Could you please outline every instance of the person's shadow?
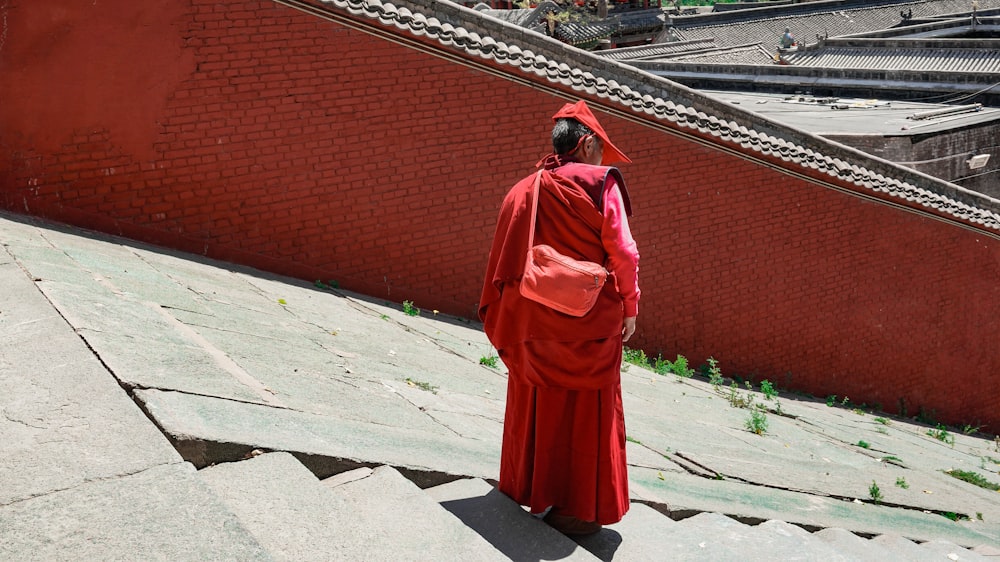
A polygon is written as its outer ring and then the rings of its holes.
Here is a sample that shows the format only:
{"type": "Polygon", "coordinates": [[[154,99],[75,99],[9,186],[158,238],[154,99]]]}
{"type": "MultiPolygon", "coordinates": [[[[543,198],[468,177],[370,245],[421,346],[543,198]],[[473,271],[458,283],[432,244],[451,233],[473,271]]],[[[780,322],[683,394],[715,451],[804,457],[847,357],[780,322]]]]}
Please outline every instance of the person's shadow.
{"type": "Polygon", "coordinates": [[[617,550],[622,542],[622,536],[615,530],[604,528],[596,534],[579,537],[574,537],[575,542],[601,560],[607,562],[612,561],[617,550]]]}
{"type": "Polygon", "coordinates": [[[564,559],[570,556],[579,548],[586,549],[602,560],[611,560],[622,539],[616,531],[606,529],[586,537],[567,538],[528,513],[495,487],[483,495],[443,501],[439,504],[485,539],[507,557],[516,562],[535,562],[564,559]]]}

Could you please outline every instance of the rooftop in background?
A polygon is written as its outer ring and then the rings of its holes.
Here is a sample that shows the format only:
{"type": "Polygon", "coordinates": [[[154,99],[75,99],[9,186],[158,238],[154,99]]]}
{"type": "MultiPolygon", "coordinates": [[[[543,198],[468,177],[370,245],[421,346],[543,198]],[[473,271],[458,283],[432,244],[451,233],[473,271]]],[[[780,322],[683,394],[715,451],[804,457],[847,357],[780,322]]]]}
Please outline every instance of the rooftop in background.
{"type": "MultiPolygon", "coordinates": [[[[673,17],[669,23],[674,28],[678,38],[684,40],[712,38],[720,46],[735,46],[753,42],[775,47],[787,26],[795,36],[801,43],[812,43],[823,37],[837,37],[884,30],[896,27],[909,21],[920,22],[947,15],[968,18],[972,14],[971,0],[878,1],[874,2],[861,2],[853,0],[835,0],[756,8],[715,13],[673,17]]],[[[978,16],[995,15],[1000,9],[1000,0],[979,0],[978,16]]]]}
{"type": "Polygon", "coordinates": [[[793,127],[822,136],[827,134],[846,135],[857,134],[891,136],[904,136],[921,135],[957,129],[971,125],[979,125],[1000,120],[1000,108],[950,105],[888,100],[824,97],[762,93],[719,91],[702,91],[707,95],[718,100],[735,105],[793,127]]]}
{"type": "Polygon", "coordinates": [[[975,12],[965,0],[929,0],[921,2],[881,2],[873,7],[842,1],[787,5],[671,19],[670,25],[659,38],[666,41],[635,48],[600,51],[596,53],[699,90],[753,91],[786,94],[804,92],[814,96],[871,98],[950,103],[977,103],[1000,107],[1000,56],[1000,0],[981,0],[975,12]],[[778,48],[787,27],[796,43],[790,48],[778,48]]]}

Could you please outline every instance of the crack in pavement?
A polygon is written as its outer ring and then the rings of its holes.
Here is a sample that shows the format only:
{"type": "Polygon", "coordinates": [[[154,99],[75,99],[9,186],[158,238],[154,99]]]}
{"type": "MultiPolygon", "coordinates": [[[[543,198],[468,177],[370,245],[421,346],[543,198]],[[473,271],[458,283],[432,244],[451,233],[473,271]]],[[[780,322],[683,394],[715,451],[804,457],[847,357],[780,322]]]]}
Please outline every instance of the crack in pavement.
{"type": "Polygon", "coordinates": [[[6,409],[0,409],[0,413],[2,413],[4,418],[13,423],[17,424],[22,425],[29,428],[39,430],[44,430],[48,429],[48,425],[33,425],[23,420],[14,418],[8,413],[6,409]]]}
{"type": "Polygon", "coordinates": [[[442,427],[456,436],[466,439],[472,439],[463,435],[456,430],[434,417],[426,408],[420,406],[405,396],[398,390],[394,388],[383,380],[382,384],[407,403],[424,414],[436,424],[442,427]]]}
{"type": "Polygon", "coordinates": [[[249,388],[266,403],[273,406],[284,408],[289,407],[276,397],[276,393],[252,376],[222,350],[215,346],[194,329],[179,320],[162,307],[155,303],[147,302],[148,306],[161,314],[165,320],[173,326],[187,338],[209,354],[218,366],[238,382],[249,388]]]}
{"type": "MultiPolygon", "coordinates": [[[[867,499],[824,492],[816,490],[804,489],[787,486],[782,486],[760,482],[739,476],[720,472],[690,458],[683,453],[677,451],[676,456],[688,462],[709,473],[709,475],[693,470],[676,461],[672,458],[667,458],[683,468],[690,474],[711,480],[728,480],[751,486],[803,494],[816,497],[822,497],[849,502],[857,502],[926,513],[932,513],[943,516],[950,513],[960,517],[969,518],[969,516],[959,510],[946,510],[887,502],[883,500],[876,501],[872,499],[867,499]]],[[[654,448],[646,447],[650,450],[657,452],[654,448]]]]}
{"type": "Polygon", "coordinates": [[[110,475],[92,477],[83,479],[81,482],[73,485],[45,491],[41,493],[33,494],[23,498],[16,499],[7,503],[0,503],[0,507],[6,507],[15,505],[24,502],[83,487],[95,483],[103,482],[122,479],[141,474],[160,467],[166,466],[185,465],[188,461],[182,460],[178,462],[160,463],[149,466],[133,471],[110,475]]]}

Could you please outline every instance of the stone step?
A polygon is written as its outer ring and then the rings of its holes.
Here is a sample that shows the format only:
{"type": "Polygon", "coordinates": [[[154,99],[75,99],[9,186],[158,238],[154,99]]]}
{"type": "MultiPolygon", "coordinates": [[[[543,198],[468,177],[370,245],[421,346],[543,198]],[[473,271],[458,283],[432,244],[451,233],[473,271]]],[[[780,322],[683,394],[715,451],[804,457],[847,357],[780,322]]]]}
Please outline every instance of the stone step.
{"type": "Polygon", "coordinates": [[[886,553],[880,548],[873,548],[869,541],[851,532],[841,528],[827,528],[818,531],[813,535],[850,560],[856,560],[860,562],[884,562],[886,553]]]}
{"type": "MultiPolygon", "coordinates": [[[[99,478],[65,489],[57,490],[0,507],[0,561],[151,560],[272,560],[271,556],[234,515],[200,479],[191,464],[180,462],[153,467],[130,475],[99,478]]],[[[78,461],[74,457],[63,460],[66,466],[78,461]]]]}
{"type": "Polygon", "coordinates": [[[979,545],[971,549],[971,553],[972,552],[981,556],[988,557],[992,557],[995,559],[1000,560],[1000,547],[989,545],[983,545],[979,545]]]}
{"type": "Polygon", "coordinates": [[[920,544],[920,548],[933,553],[937,556],[935,560],[941,560],[945,559],[962,562],[985,561],[990,559],[985,556],[970,550],[963,548],[948,541],[935,540],[920,544]]]}
{"type": "Polygon", "coordinates": [[[199,475],[270,555],[279,560],[440,560],[452,558],[467,560],[503,560],[507,559],[474,532],[466,527],[391,467],[379,467],[355,480],[322,483],[292,455],[287,453],[268,453],[243,461],[212,466],[200,471],[199,475]]]}
{"type": "MultiPolygon", "coordinates": [[[[586,559],[615,560],[645,560],[662,559],[667,552],[671,561],[700,560],[768,561],[772,560],[881,561],[902,556],[907,560],[988,560],[986,556],[940,539],[918,544],[897,535],[886,534],[869,540],[841,528],[829,528],[813,533],[784,521],[772,520],[756,525],[747,525],[721,514],[704,512],[677,522],[649,506],[635,502],[621,522],[607,526],[600,533],[571,540],[534,517],[490,484],[480,479],[463,479],[427,489],[426,493],[512,560],[586,559]]],[[[334,477],[348,481],[371,474],[371,469],[359,469],[334,477]]]]}
{"type": "Polygon", "coordinates": [[[619,523],[607,526],[600,532],[594,535],[578,538],[577,541],[589,551],[602,560],[685,560],[684,548],[677,548],[677,544],[666,544],[661,538],[669,535],[677,523],[648,506],[638,503],[632,503],[630,509],[619,523]]]}
{"type": "Polygon", "coordinates": [[[953,560],[966,559],[973,560],[983,558],[962,548],[954,547],[943,553],[933,546],[925,547],[896,534],[885,534],[873,538],[869,541],[869,545],[872,549],[881,548],[888,553],[892,553],[896,558],[914,562],[928,562],[945,560],[949,559],[953,560]],[[949,558],[949,554],[955,555],[949,558]]]}
{"type": "Polygon", "coordinates": [[[493,486],[481,479],[461,479],[425,490],[428,495],[470,528],[474,530],[506,556],[513,560],[595,560],[594,556],[567,537],[530,514],[523,508],[493,486]]]}
{"type": "Polygon", "coordinates": [[[673,523],[657,536],[656,540],[661,546],[661,551],[679,553],[676,560],[740,560],[745,561],[762,560],[849,560],[803,529],[781,521],[770,521],[754,526],[744,524],[724,515],[705,512],[673,523]]]}
{"type": "Polygon", "coordinates": [[[372,469],[369,475],[347,479],[342,477],[323,480],[324,487],[346,504],[349,511],[342,515],[349,519],[356,519],[368,525],[355,531],[370,547],[365,556],[357,559],[374,560],[425,560],[430,561],[451,560],[488,561],[509,559],[486,540],[445,509],[421,489],[392,467],[382,466],[372,469]]]}

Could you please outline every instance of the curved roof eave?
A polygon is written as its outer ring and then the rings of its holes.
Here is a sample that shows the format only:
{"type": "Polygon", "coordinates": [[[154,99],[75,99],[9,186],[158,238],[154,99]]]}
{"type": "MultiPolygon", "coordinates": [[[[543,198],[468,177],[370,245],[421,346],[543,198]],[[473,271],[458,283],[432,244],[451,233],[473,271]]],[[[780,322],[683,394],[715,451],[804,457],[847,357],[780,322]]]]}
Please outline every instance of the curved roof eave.
{"type": "Polygon", "coordinates": [[[363,31],[418,48],[430,49],[444,58],[471,65],[566,96],[573,95],[592,101],[614,115],[670,132],[828,187],[974,228],[1000,237],[1000,201],[881,159],[710,98],[674,82],[564,44],[556,40],[450,2],[433,0],[274,0],[279,3],[355,27],[363,31]]]}

